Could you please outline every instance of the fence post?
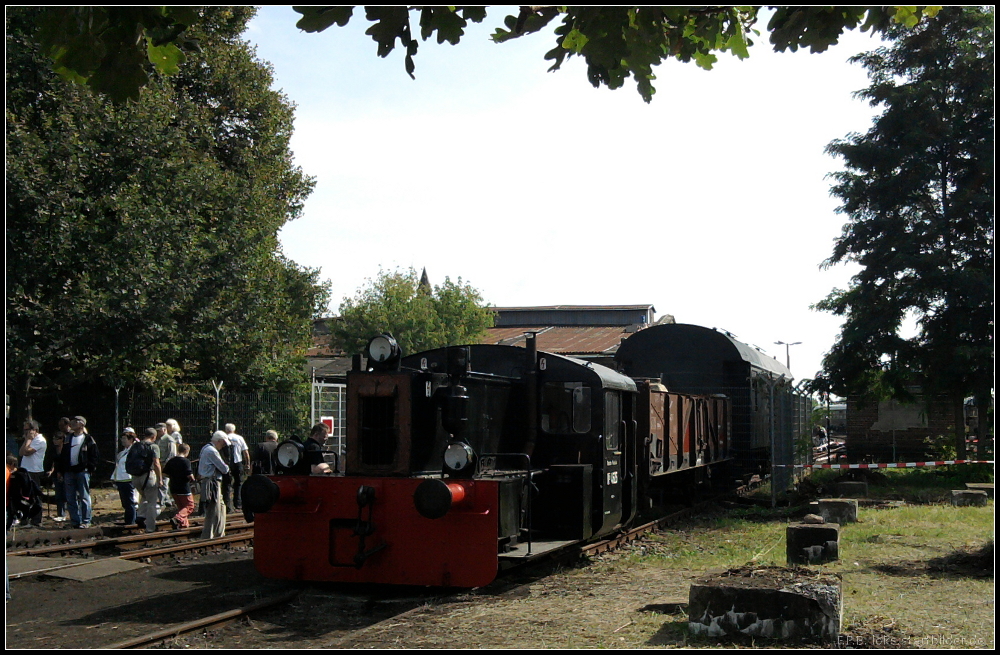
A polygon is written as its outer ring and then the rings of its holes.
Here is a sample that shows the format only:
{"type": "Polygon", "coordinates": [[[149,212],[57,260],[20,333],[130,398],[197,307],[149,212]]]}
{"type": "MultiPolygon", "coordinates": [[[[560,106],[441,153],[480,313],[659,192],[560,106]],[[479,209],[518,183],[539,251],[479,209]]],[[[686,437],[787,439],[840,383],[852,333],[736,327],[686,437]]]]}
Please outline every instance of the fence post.
{"type": "Polygon", "coordinates": [[[220,392],[224,382],[220,380],[218,384],[216,384],[215,380],[212,380],[213,387],[215,390],[216,395],[215,416],[215,430],[218,431],[219,429],[220,401],[220,392]]]}
{"type": "Polygon", "coordinates": [[[776,508],[776,487],[777,483],[776,476],[776,459],[777,455],[775,435],[775,430],[774,389],[776,383],[774,379],[773,374],[769,374],[768,380],[769,396],[769,428],[771,469],[770,473],[771,493],[771,507],[776,508]]]}
{"type": "Polygon", "coordinates": [[[120,416],[119,408],[120,406],[120,390],[123,388],[124,384],[121,380],[114,380],[115,390],[115,432],[113,436],[115,445],[115,454],[118,455],[120,442],[119,437],[121,435],[120,416]]]}
{"type": "Polygon", "coordinates": [[[310,414],[310,426],[315,425],[317,421],[316,412],[316,368],[312,366],[311,371],[310,414]]]}

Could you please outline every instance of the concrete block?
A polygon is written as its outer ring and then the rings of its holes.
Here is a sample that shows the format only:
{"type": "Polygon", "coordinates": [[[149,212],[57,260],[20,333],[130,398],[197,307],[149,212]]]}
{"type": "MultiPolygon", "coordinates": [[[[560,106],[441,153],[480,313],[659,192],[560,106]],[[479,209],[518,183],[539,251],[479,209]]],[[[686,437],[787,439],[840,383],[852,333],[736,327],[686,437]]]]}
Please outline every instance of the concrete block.
{"type": "Polygon", "coordinates": [[[714,637],[760,637],[786,641],[834,642],[841,630],[842,610],[841,579],[836,575],[822,574],[804,569],[785,569],[778,567],[747,568],[704,577],[691,586],[688,605],[689,629],[692,634],[714,637]]]}
{"type": "Polygon", "coordinates": [[[839,498],[865,498],[868,494],[868,483],[864,480],[859,481],[840,481],[834,484],[835,491],[839,498]]]}
{"type": "Polygon", "coordinates": [[[974,490],[985,491],[990,499],[994,498],[994,483],[966,483],[966,487],[970,490],[974,490]]]}
{"type": "Polygon", "coordinates": [[[832,523],[842,524],[857,522],[858,506],[858,499],[837,498],[835,499],[821,499],[810,503],[810,511],[822,517],[825,522],[832,523]]]}
{"type": "Polygon", "coordinates": [[[839,525],[835,523],[814,524],[800,523],[789,525],[786,529],[786,559],[789,565],[800,564],[816,564],[839,560],[839,525]]]}
{"type": "Polygon", "coordinates": [[[982,490],[967,490],[952,490],[952,494],[951,501],[953,506],[965,506],[986,507],[988,498],[987,492],[982,490]]]}

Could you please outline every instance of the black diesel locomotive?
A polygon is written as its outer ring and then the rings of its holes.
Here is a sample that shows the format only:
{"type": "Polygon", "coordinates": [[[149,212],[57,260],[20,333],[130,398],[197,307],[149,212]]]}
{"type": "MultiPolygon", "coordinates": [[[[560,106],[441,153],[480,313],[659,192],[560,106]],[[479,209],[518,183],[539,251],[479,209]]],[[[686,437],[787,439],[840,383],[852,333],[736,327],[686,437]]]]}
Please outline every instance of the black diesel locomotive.
{"type": "Polygon", "coordinates": [[[255,513],[255,563],[264,576],[287,579],[473,587],[488,584],[502,566],[573,543],[608,535],[630,524],[669,490],[690,488],[730,460],[732,402],[722,394],[675,394],[657,378],[633,378],[598,364],[536,350],[531,337],[526,348],[482,345],[443,348],[403,358],[389,334],[370,341],[366,366],[359,355],[349,376],[344,474],[310,476],[297,443],[279,445],[280,474],[268,478],[252,476],[243,499],[255,513]]]}

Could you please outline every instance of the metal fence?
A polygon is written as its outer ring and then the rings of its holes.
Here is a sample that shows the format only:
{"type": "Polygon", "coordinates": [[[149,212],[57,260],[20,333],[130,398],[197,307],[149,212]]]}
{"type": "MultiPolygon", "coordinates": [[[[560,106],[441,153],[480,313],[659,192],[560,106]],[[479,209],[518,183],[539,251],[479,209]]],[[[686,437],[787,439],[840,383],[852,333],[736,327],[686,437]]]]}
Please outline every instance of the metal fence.
{"type": "Polygon", "coordinates": [[[755,386],[696,388],[685,388],[684,392],[702,394],[721,393],[730,398],[732,404],[731,425],[731,456],[737,470],[745,474],[755,472],[772,475],[772,488],[780,491],[788,488],[794,480],[793,471],[802,471],[788,465],[809,463],[811,444],[809,421],[812,407],[812,399],[796,391],[786,383],[773,385],[765,378],[755,386]]]}
{"type": "Polygon", "coordinates": [[[142,429],[173,418],[180,424],[185,441],[194,448],[207,442],[213,432],[232,422],[250,446],[264,441],[265,431],[272,429],[278,432],[280,439],[292,435],[303,437],[308,434],[310,423],[310,398],[307,391],[295,392],[256,391],[248,392],[216,390],[211,383],[187,385],[171,393],[158,393],[144,392],[120,397],[119,413],[122,427],[133,426],[140,435],[142,429]]]}
{"type": "Polygon", "coordinates": [[[329,451],[336,453],[340,468],[342,471],[346,446],[346,435],[347,397],[346,384],[338,383],[314,382],[312,386],[311,413],[311,423],[324,422],[330,429],[326,445],[329,451]]]}

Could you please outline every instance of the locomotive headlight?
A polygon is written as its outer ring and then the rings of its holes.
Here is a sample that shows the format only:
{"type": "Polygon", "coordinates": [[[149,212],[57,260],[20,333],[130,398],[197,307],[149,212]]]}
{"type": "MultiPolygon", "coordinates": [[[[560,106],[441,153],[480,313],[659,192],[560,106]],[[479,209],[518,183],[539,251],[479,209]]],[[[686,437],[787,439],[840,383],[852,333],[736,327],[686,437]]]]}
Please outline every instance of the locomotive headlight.
{"type": "Polygon", "coordinates": [[[444,463],[445,471],[452,474],[469,473],[475,462],[475,453],[469,445],[463,442],[452,442],[445,450],[443,459],[444,463]]]}
{"type": "Polygon", "coordinates": [[[294,469],[303,459],[303,445],[297,441],[288,440],[279,445],[276,451],[276,459],[280,467],[287,469],[294,469]]]}
{"type": "Polygon", "coordinates": [[[367,349],[368,357],[373,362],[380,363],[385,363],[398,356],[400,351],[397,343],[391,335],[384,334],[374,337],[369,343],[367,349]]]}

